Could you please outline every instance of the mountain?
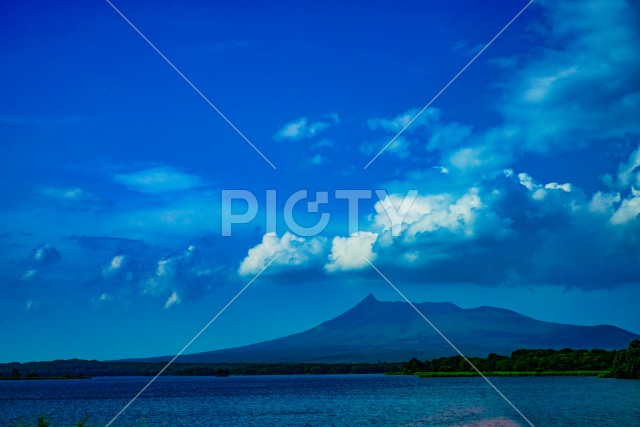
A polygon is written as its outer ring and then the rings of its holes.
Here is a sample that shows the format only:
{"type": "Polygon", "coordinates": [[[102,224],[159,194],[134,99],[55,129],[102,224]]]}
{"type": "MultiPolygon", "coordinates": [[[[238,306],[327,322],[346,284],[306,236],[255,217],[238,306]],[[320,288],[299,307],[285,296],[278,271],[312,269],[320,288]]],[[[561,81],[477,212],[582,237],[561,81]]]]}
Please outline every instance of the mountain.
{"type": "MultiPolygon", "coordinates": [[[[455,351],[405,302],[381,302],[371,294],[354,307],[337,317],[306,331],[276,339],[236,348],[184,355],[180,357],[179,362],[200,362],[204,363],[237,362],[275,363],[286,362],[323,362],[327,363],[352,362],[404,361],[414,357],[424,360],[438,357],[456,355],[455,351]]],[[[607,325],[583,326],[546,322],[534,319],[509,310],[486,306],[468,309],[463,309],[451,303],[416,303],[415,306],[430,320],[467,356],[485,357],[490,353],[509,355],[516,349],[561,348],[586,349],[598,348],[610,350],[626,348],[630,342],[640,336],[616,327],[607,325]]],[[[166,361],[171,357],[159,357],[142,360],[147,361],[166,361]]]]}

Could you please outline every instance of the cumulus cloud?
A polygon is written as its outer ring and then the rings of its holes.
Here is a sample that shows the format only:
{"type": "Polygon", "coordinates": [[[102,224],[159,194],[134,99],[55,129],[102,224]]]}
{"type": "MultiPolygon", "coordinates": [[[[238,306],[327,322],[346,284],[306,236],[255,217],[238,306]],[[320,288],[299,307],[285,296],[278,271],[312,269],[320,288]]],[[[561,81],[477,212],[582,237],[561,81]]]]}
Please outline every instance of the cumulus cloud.
{"type": "Polygon", "coordinates": [[[402,235],[392,238],[389,233],[390,225],[381,203],[399,203],[400,196],[391,194],[388,200],[377,203],[372,227],[381,234],[372,249],[378,256],[378,264],[399,280],[414,281],[418,283],[471,283],[491,286],[503,284],[516,285],[555,285],[593,289],[619,286],[640,281],[640,274],[635,266],[640,264],[640,253],[632,249],[640,245],[640,192],[632,188],[628,197],[622,198],[619,193],[597,192],[591,197],[573,184],[541,183],[528,173],[507,170],[480,180],[465,192],[453,191],[419,195],[404,219],[402,235]]]}
{"type": "Polygon", "coordinates": [[[325,270],[330,273],[363,269],[368,266],[365,257],[371,261],[377,256],[373,251],[373,246],[379,236],[375,233],[371,232],[361,232],[356,235],[345,237],[337,236],[333,238],[331,246],[331,252],[329,256],[329,261],[325,266],[325,270]]]}
{"type": "MultiPolygon", "coordinates": [[[[474,221],[478,210],[482,209],[483,205],[477,188],[472,188],[465,194],[458,198],[446,193],[440,194],[417,196],[403,220],[402,228],[405,237],[412,238],[422,233],[427,233],[442,229],[446,229],[452,232],[470,235],[474,234],[474,221]]],[[[373,223],[383,231],[391,230],[392,225],[385,205],[400,206],[404,197],[403,195],[391,194],[386,198],[377,202],[375,206],[376,213],[373,223]]]]}
{"type": "Polygon", "coordinates": [[[273,274],[286,269],[307,269],[317,267],[324,262],[325,254],[325,239],[321,237],[305,238],[296,236],[289,232],[285,232],[280,239],[276,236],[268,234],[264,235],[261,243],[249,250],[247,255],[241,263],[238,272],[241,275],[256,275],[275,256],[277,256],[266,274],[273,274]]]}
{"type": "Polygon", "coordinates": [[[339,123],[339,118],[337,114],[333,113],[334,114],[327,115],[325,120],[321,120],[313,121],[306,117],[301,117],[286,124],[275,134],[274,138],[277,140],[290,140],[294,141],[312,138],[325,130],[331,126],[339,123]]]}
{"type": "Polygon", "coordinates": [[[320,238],[302,239],[287,233],[281,238],[265,236],[262,242],[251,250],[241,265],[242,274],[255,274],[278,252],[284,259],[275,262],[272,274],[280,274],[288,270],[307,268],[305,276],[345,274],[368,267],[363,257],[372,259],[396,279],[414,283],[469,283],[488,286],[507,285],[555,285],[588,289],[598,289],[640,282],[640,277],[636,265],[640,265],[640,253],[633,249],[640,245],[640,191],[633,186],[640,171],[635,165],[635,152],[623,161],[619,170],[625,172],[626,189],[587,192],[572,182],[542,181],[529,172],[503,169],[475,174],[440,173],[439,169],[429,168],[415,174],[408,173],[403,181],[391,185],[397,189],[375,204],[373,212],[365,216],[360,234],[348,237],[334,236],[327,250],[320,238]],[[407,188],[422,188],[406,212],[399,237],[392,236],[392,224],[386,211],[391,207],[395,210],[402,205],[407,188]]]}
{"type": "Polygon", "coordinates": [[[158,194],[189,190],[203,186],[203,180],[198,176],[181,172],[171,167],[155,167],[131,173],[113,175],[113,179],[117,182],[124,185],[130,190],[145,194],[158,194]]]}

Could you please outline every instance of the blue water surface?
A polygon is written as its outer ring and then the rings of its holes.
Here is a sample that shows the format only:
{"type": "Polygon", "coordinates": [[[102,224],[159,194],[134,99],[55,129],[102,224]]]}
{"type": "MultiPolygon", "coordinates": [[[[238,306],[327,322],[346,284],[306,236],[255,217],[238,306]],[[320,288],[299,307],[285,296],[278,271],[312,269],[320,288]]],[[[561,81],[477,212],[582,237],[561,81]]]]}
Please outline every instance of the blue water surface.
{"type": "MultiPolygon", "coordinates": [[[[345,375],[307,376],[207,377],[161,377],[117,419],[113,426],[431,426],[509,427],[530,425],[481,378],[439,378],[421,379],[413,376],[345,375]]],[[[640,426],[640,381],[605,379],[586,377],[519,377],[490,379],[535,426],[640,426]]],[[[90,426],[105,426],[148,381],[149,377],[101,377],[85,380],[56,380],[0,381],[0,426],[27,426],[36,424],[38,417],[47,417],[53,426],[72,426],[85,419],[90,426]]]]}

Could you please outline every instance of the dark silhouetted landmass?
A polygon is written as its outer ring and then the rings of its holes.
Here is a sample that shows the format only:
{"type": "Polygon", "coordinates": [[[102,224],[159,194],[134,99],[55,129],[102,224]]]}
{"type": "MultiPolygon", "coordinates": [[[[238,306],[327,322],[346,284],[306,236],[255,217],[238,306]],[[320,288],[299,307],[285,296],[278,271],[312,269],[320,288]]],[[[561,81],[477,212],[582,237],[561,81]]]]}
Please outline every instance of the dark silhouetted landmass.
{"type": "MultiPolygon", "coordinates": [[[[379,302],[372,294],[355,306],[337,317],[309,330],[296,334],[247,346],[181,356],[181,361],[199,363],[245,362],[250,363],[346,363],[406,360],[415,357],[422,360],[456,355],[452,348],[405,302],[379,302]]],[[[451,303],[417,303],[417,307],[467,356],[484,357],[491,353],[509,354],[518,349],[553,349],[574,348],[614,350],[623,349],[633,340],[640,336],[614,326],[581,326],[540,321],[506,309],[487,307],[463,309],[451,303]]],[[[136,360],[148,362],[168,361],[171,356],[136,360]]]]}

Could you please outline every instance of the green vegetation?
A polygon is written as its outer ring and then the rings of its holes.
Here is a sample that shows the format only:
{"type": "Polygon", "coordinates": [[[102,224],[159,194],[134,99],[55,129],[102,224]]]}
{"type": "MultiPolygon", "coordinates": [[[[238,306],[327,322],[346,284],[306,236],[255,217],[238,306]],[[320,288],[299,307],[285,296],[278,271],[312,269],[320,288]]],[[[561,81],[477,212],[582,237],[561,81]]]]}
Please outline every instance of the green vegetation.
{"type": "MultiPolygon", "coordinates": [[[[556,350],[516,350],[509,356],[491,354],[485,358],[470,358],[471,362],[485,375],[498,376],[548,376],[552,375],[595,376],[636,379],[640,378],[640,340],[634,340],[626,350],[574,350],[570,349],[556,350]]],[[[224,377],[230,375],[280,375],[303,374],[418,374],[424,377],[463,376],[478,375],[460,355],[421,361],[415,358],[407,362],[349,363],[328,364],[318,363],[280,363],[276,364],[224,363],[214,364],[192,363],[174,363],[165,371],[165,375],[186,376],[209,376],[224,377]]],[[[70,359],[45,362],[14,363],[0,364],[0,380],[37,379],[72,379],[99,376],[154,376],[164,367],[165,362],[104,362],[93,360],[70,359]]]]}
{"type": "MultiPolygon", "coordinates": [[[[184,376],[209,376],[224,377],[230,375],[281,375],[304,374],[361,374],[384,373],[402,370],[403,363],[384,363],[379,363],[332,364],[310,363],[250,364],[246,363],[236,364],[225,363],[219,364],[174,363],[165,371],[165,375],[184,376]]],[[[93,360],[70,359],[45,362],[14,363],[0,364],[0,379],[48,379],[81,378],[100,376],[152,376],[157,374],[167,362],[104,362],[93,360]]]]}
{"type": "MultiPolygon", "coordinates": [[[[569,349],[557,350],[515,350],[510,357],[491,353],[487,358],[472,358],[468,359],[486,376],[592,376],[635,379],[640,379],[640,341],[634,339],[626,350],[575,350],[569,349]]],[[[456,377],[475,376],[479,374],[460,356],[452,356],[423,361],[414,358],[404,364],[401,374],[409,375],[416,374],[423,378],[434,377],[456,377]]]]}
{"type": "MultiPolygon", "coordinates": [[[[543,371],[539,372],[531,371],[513,371],[509,372],[499,371],[491,371],[487,372],[483,372],[483,375],[494,377],[515,377],[560,376],[595,376],[602,377],[606,375],[608,371],[543,371]]],[[[480,376],[477,372],[474,371],[470,372],[416,372],[415,374],[422,378],[445,377],[469,377],[480,376]]]]}
{"type": "Polygon", "coordinates": [[[631,342],[627,350],[623,350],[618,352],[614,355],[612,368],[607,376],[624,379],[640,379],[640,340],[637,339],[631,342]]]}

